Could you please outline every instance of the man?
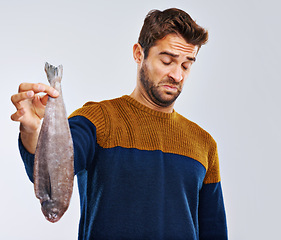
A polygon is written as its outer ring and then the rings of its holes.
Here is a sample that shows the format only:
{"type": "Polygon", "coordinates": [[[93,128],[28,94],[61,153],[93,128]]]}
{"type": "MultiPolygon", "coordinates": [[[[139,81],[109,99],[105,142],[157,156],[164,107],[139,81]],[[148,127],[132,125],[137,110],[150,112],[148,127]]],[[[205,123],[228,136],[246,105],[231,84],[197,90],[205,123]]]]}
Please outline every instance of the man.
{"type": "MultiPolygon", "coordinates": [[[[90,102],[70,115],[69,122],[74,143],[75,158],[74,162],[78,183],[81,207],[81,216],[79,228],[79,239],[212,239],[216,240],[227,239],[227,228],[221,186],[216,143],[210,135],[197,125],[174,111],[173,107],[176,99],[181,92],[192,65],[201,46],[207,42],[208,32],[196,24],[188,14],[178,9],[168,9],[162,12],[155,9],[147,15],[137,43],[133,48],[133,56],[138,66],[136,87],[131,94],[116,99],[99,102],[90,102]]],[[[40,120],[44,114],[44,109],[48,96],[55,97],[59,94],[47,85],[26,83],[20,85],[19,93],[12,96],[12,100],[18,111],[11,116],[12,120],[20,122],[19,148],[29,177],[32,182],[34,154],[40,129],[40,120]],[[39,92],[48,93],[43,97],[38,97],[39,92]]]]}

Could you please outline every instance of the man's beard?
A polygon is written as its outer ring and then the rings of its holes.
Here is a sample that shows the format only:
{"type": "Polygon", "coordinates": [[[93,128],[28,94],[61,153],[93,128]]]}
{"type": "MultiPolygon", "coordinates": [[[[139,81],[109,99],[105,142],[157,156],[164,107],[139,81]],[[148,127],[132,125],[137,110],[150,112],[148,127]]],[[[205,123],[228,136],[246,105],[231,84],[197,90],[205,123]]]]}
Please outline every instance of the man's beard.
{"type": "Polygon", "coordinates": [[[140,70],[140,80],[142,84],[144,89],[148,95],[151,100],[156,104],[163,107],[167,107],[171,105],[177,98],[180,95],[182,87],[182,83],[175,82],[173,79],[168,77],[161,81],[156,85],[154,85],[153,81],[149,78],[148,73],[147,67],[144,61],[143,65],[140,70]],[[177,87],[177,92],[170,92],[168,91],[166,92],[160,89],[161,85],[162,86],[167,84],[172,86],[177,87]]]}

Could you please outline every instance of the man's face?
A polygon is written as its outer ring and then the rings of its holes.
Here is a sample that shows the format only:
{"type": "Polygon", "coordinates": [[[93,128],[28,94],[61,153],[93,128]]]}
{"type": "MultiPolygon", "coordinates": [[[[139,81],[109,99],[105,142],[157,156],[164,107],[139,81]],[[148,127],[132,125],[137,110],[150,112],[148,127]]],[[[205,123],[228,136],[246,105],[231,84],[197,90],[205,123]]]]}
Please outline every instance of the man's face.
{"type": "Polygon", "coordinates": [[[181,37],[175,34],[170,34],[162,39],[157,41],[156,45],[150,48],[148,56],[142,63],[139,74],[140,81],[144,90],[149,98],[157,105],[163,107],[169,106],[174,102],[181,92],[186,78],[189,74],[191,66],[195,60],[195,57],[198,51],[198,47],[188,43],[181,37]]]}

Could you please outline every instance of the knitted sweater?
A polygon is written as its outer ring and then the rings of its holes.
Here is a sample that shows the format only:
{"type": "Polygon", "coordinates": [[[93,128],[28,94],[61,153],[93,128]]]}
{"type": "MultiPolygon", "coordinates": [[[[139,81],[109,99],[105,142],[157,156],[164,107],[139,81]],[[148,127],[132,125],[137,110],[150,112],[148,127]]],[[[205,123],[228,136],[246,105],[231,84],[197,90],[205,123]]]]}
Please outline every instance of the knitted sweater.
{"type": "MultiPolygon", "coordinates": [[[[79,228],[79,240],[102,239],[179,239],[196,240],[210,239],[223,240],[227,239],[227,231],[225,213],[220,180],[219,166],[216,143],[210,135],[196,124],[188,120],[176,112],[166,113],[155,111],[141,104],[128,96],[97,103],[91,101],[70,115],[69,121],[74,144],[75,172],[77,176],[80,197],[81,213],[79,228]]],[[[32,182],[33,164],[33,156],[26,151],[20,141],[20,148],[27,172],[32,182]]]]}

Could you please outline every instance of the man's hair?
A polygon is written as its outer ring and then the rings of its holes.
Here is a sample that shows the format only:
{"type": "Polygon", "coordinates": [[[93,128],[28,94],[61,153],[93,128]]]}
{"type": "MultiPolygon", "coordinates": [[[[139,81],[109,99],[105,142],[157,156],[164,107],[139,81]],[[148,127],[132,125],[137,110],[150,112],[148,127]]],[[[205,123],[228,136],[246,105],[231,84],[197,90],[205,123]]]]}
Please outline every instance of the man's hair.
{"type": "Polygon", "coordinates": [[[183,37],[187,43],[200,47],[198,49],[208,41],[208,31],[197,24],[187,13],[182,10],[175,8],[171,8],[163,11],[155,10],[150,11],[145,18],[144,23],[139,36],[138,42],[142,47],[144,51],[144,58],[148,57],[149,49],[155,45],[157,41],[163,38],[167,35],[173,33],[178,34],[183,37]]]}

